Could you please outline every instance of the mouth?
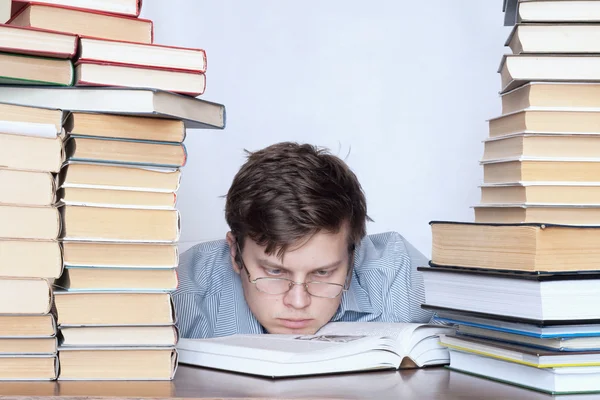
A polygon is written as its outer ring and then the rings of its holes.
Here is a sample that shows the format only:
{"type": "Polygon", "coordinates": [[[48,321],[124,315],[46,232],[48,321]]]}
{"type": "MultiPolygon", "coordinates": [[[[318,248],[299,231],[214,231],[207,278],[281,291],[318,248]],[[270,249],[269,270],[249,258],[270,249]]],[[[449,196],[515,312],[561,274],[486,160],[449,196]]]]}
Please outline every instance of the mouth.
{"type": "Polygon", "coordinates": [[[279,320],[284,327],[291,329],[301,329],[305,328],[311,324],[312,320],[313,319],[279,319],[279,320]]]}

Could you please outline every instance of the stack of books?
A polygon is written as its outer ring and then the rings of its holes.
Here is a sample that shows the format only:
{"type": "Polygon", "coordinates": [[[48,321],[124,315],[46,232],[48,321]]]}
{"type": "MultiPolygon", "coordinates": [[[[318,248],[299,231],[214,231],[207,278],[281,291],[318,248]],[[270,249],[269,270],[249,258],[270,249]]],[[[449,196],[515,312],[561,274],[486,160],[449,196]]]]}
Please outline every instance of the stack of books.
{"type": "MultiPolygon", "coordinates": [[[[153,22],[139,18],[140,0],[56,0],[35,2],[13,1],[10,20],[0,28],[0,77],[0,142],[0,182],[13,183],[0,196],[0,272],[12,271],[8,276],[38,278],[22,288],[11,283],[11,293],[17,292],[22,300],[6,299],[6,307],[26,304],[28,308],[5,312],[45,314],[54,306],[54,313],[41,322],[52,323],[47,335],[53,339],[53,352],[44,357],[52,361],[52,370],[41,378],[65,380],[172,380],[177,364],[176,344],[178,339],[171,293],[177,286],[178,242],[180,231],[180,216],[176,206],[176,195],[187,156],[184,140],[187,128],[223,129],[225,125],[225,106],[194,98],[205,90],[206,56],[204,50],[153,45],[153,22]],[[58,359],[56,336],[58,323],[58,359]]],[[[8,374],[17,367],[8,367],[6,377],[0,364],[0,379],[29,379],[8,374]]],[[[23,320],[23,331],[33,332],[32,323],[23,320]]],[[[10,320],[3,327],[18,323],[10,320]]]]}
{"type": "Polygon", "coordinates": [[[13,2],[13,17],[4,25],[0,25],[0,47],[6,53],[0,53],[0,73],[3,83],[74,86],[117,86],[154,88],[197,96],[205,91],[206,56],[204,50],[153,45],[153,22],[139,17],[141,1],[129,0],[121,2],[66,0],[58,2],[53,1],[37,2],[13,2]],[[72,7],[83,5],[88,8],[84,9],[72,7]]]}
{"type": "Polygon", "coordinates": [[[431,222],[433,247],[431,265],[420,268],[424,277],[427,308],[436,310],[438,320],[458,325],[457,334],[442,336],[441,341],[451,352],[450,368],[551,393],[600,392],[600,267],[600,40],[600,2],[594,1],[520,0],[517,12],[519,19],[507,41],[512,53],[504,56],[500,66],[502,115],[489,121],[489,137],[485,142],[482,162],[484,173],[481,203],[475,206],[475,223],[437,221],[431,222]]]}
{"type": "Polygon", "coordinates": [[[54,175],[60,168],[64,157],[61,138],[64,115],[62,111],[1,104],[0,109],[0,185],[0,310],[0,379],[52,380],[58,375],[56,324],[55,319],[51,313],[52,301],[51,282],[60,276],[63,269],[60,245],[57,240],[60,233],[60,215],[55,203],[56,194],[54,175]]]}
{"type": "Polygon", "coordinates": [[[184,145],[185,127],[182,121],[170,119],[72,112],[67,122],[65,147],[67,160],[61,171],[57,196],[63,227],[61,235],[63,246],[65,271],[55,285],[55,301],[62,340],[59,353],[61,370],[59,379],[171,379],[175,371],[177,332],[174,326],[175,316],[170,293],[177,287],[176,268],[178,264],[177,243],[180,231],[180,217],[175,205],[181,167],[185,164],[186,154],[184,145]]]}

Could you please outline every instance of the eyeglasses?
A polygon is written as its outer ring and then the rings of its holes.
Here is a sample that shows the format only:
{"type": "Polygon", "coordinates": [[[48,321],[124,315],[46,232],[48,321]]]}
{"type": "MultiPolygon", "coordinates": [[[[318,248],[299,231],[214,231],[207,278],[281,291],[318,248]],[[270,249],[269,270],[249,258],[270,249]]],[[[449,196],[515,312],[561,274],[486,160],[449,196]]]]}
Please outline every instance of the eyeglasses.
{"type": "MultiPolygon", "coordinates": [[[[277,295],[283,294],[288,292],[296,285],[302,285],[310,296],[322,298],[335,298],[348,289],[346,284],[341,284],[317,281],[302,282],[298,282],[285,278],[259,277],[251,280],[250,274],[241,255],[239,244],[236,243],[237,247],[238,255],[237,259],[239,260],[242,267],[245,271],[250,283],[254,284],[257,290],[266,294],[277,295]]],[[[350,277],[350,269],[348,274],[350,277]]],[[[346,280],[348,284],[349,279],[346,280]]]]}

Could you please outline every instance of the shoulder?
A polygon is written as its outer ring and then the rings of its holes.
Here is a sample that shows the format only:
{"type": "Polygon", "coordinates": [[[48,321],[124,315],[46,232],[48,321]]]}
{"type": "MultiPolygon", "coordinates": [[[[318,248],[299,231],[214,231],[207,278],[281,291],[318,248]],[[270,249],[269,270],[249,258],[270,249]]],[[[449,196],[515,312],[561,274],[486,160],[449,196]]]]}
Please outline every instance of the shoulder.
{"type": "Polygon", "coordinates": [[[373,269],[397,269],[399,264],[406,262],[410,263],[411,255],[408,248],[412,248],[405,238],[397,232],[392,232],[394,231],[368,235],[362,240],[355,254],[355,268],[360,271],[367,271],[373,269]]]}
{"type": "Polygon", "coordinates": [[[201,294],[208,296],[211,292],[219,290],[218,286],[232,271],[229,249],[228,243],[224,239],[200,243],[190,248],[181,255],[178,268],[179,282],[178,292],[202,292],[201,294]]]}

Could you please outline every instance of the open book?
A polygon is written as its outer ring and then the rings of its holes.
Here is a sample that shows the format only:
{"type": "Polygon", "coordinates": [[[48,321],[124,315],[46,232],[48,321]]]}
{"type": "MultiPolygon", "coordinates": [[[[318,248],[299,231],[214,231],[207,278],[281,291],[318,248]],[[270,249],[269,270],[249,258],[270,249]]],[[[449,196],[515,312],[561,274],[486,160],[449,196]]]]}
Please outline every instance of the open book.
{"type": "Polygon", "coordinates": [[[337,373],[381,369],[413,368],[434,365],[448,364],[449,360],[448,350],[438,344],[438,334],[452,333],[455,329],[442,326],[411,323],[345,322],[328,323],[314,335],[279,334],[259,335],[234,335],[225,337],[206,339],[180,339],[178,346],[180,363],[270,377],[283,377],[337,373]]]}

